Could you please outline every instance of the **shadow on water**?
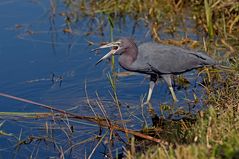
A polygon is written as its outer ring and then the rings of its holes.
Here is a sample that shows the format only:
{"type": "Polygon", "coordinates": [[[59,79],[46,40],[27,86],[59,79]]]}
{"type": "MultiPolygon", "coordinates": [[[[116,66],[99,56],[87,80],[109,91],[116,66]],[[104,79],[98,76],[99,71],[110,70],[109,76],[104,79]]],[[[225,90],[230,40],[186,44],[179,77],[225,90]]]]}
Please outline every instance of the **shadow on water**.
{"type": "MultiPolygon", "coordinates": [[[[0,1],[0,23],[0,87],[0,91],[17,96],[50,105],[71,112],[86,116],[101,116],[114,121],[125,122],[128,128],[139,130],[144,127],[152,125],[150,114],[147,107],[139,105],[148,89],[148,78],[141,75],[137,75],[122,77],[117,77],[117,95],[121,105],[121,111],[123,115],[123,121],[121,121],[118,110],[112,98],[112,90],[106,74],[111,72],[109,61],[95,67],[95,63],[105,52],[99,52],[99,56],[90,51],[102,42],[110,41],[110,25],[105,16],[83,16],[78,19],[68,9],[64,3],[57,1],[13,1],[0,1]]],[[[122,145],[127,145],[127,138],[121,133],[113,133],[94,123],[77,120],[56,114],[52,114],[29,103],[24,103],[0,97],[1,122],[0,129],[2,134],[0,148],[2,158],[10,157],[25,158],[30,156],[38,158],[55,156],[69,158],[82,158],[87,155],[96,158],[102,158],[107,154],[118,154],[122,152],[122,145]]],[[[201,77],[196,77],[194,72],[190,72],[185,75],[189,81],[190,85],[185,85],[182,79],[175,78],[175,87],[178,98],[182,100],[172,108],[172,100],[165,83],[160,81],[154,92],[152,99],[153,108],[155,112],[153,119],[159,120],[158,115],[175,120],[187,115],[184,111],[194,113],[201,109],[203,105],[199,98],[204,94],[199,84],[202,80],[201,77]]],[[[131,17],[127,16],[115,20],[113,36],[116,38],[124,36],[133,36],[139,43],[151,40],[148,29],[143,21],[134,21],[131,17]]],[[[116,72],[124,71],[116,63],[116,72]]],[[[162,33],[162,38],[171,37],[166,33],[162,33]]],[[[198,35],[187,35],[194,37],[198,35]]]]}

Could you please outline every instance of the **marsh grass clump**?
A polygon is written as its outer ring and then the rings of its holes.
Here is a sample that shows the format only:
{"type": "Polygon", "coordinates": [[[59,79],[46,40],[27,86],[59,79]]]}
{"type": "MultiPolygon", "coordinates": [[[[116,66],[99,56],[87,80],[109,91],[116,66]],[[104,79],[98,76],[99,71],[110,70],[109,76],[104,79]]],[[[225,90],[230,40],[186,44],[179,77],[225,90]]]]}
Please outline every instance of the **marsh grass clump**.
{"type": "Polygon", "coordinates": [[[238,119],[239,112],[234,110],[233,107],[226,110],[228,111],[220,112],[221,114],[213,108],[209,108],[208,111],[204,112],[202,116],[198,118],[197,122],[189,129],[187,137],[187,141],[191,143],[183,144],[178,143],[167,146],[161,146],[150,149],[145,153],[138,156],[140,158],[206,158],[210,157],[213,158],[238,158],[239,144],[239,137],[238,133],[239,129],[238,119]]]}

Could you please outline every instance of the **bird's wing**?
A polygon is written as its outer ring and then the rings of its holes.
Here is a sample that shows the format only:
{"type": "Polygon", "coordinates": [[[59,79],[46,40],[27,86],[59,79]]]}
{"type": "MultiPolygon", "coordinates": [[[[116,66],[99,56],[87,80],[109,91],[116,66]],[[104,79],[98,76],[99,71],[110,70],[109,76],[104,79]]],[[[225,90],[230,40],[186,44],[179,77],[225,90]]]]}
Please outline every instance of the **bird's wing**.
{"type": "Polygon", "coordinates": [[[152,71],[156,73],[162,74],[173,73],[180,73],[196,68],[201,67],[205,65],[212,65],[216,62],[215,61],[207,55],[200,52],[196,52],[178,47],[172,46],[167,46],[154,43],[144,43],[139,46],[139,52],[137,60],[135,62],[135,66],[137,67],[141,67],[141,70],[152,71]]]}

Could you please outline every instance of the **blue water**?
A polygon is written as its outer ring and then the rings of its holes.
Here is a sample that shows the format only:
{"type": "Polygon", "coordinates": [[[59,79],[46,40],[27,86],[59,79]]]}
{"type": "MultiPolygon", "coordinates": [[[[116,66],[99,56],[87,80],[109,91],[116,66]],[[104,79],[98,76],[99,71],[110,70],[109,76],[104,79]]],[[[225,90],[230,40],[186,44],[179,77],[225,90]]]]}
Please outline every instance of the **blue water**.
{"type": "MultiPolygon", "coordinates": [[[[94,110],[97,114],[102,115],[101,111],[96,103],[98,96],[103,103],[109,117],[112,120],[120,119],[118,110],[114,103],[110,93],[111,87],[107,78],[107,73],[111,72],[109,62],[104,62],[96,66],[94,65],[102,55],[110,50],[104,50],[96,54],[90,51],[97,47],[101,42],[110,41],[110,28],[109,24],[104,27],[104,36],[100,36],[97,32],[87,35],[90,18],[85,17],[81,19],[76,23],[72,25],[73,34],[64,33],[63,31],[66,27],[64,19],[59,13],[68,10],[61,1],[57,2],[57,8],[55,16],[52,13],[48,0],[39,1],[1,0],[0,5],[0,93],[5,93],[19,97],[28,99],[86,116],[94,115],[87,103],[86,96],[86,92],[94,110]],[[56,80],[52,82],[53,73],[56,78],[62,77],[62,81],[56,80]],[[92,46],[88,45],[88,40],[96,43],[92,46]]],[[[123,118],[131,121],[126,125],[130,128],[140,129],[144,125],[142,114],[145,111],[146,120],[150,123],[150,118],[145,107],[142,112],[140,105],[140,101],[148,90],[148,79],[141,75],[122,77],[118,78],[117,83],[117,91],[118,97],[122,105],[123,118]]],[[[0,158],[7,158],[16,156],[16,158],[28,158],[31,156],[38,158],[45,158],[59,155],[56,145],[33,142],[33,143],[20,146],[20,150],[16,150],[16,139],[11,136],[0,136],[0,158]]],[[[27,119],[6,119],[0,116],[0,122],[4,122],[0,129],[7,133],[11,133],[21,140],[26,139],[29,135],[40,136],[44,136],[46,132],[44,127],[46,123],[56,125],[51,119],[41,119],[37,120],[27,119]]],[[[49,111],[33,105],[2,97],[0,97],[0,112],[47,112],[49,111]]],[[[90,123],[77,123],[70,121],[75,128],[74,132],[70,138],[75,143],[79,142],[98,134],[98,127],[86,125],[90,123]]],[[[157,88],[155,88],[152,100],[156,112],[159,113],[159,102],[164,103],[172,103],[171,96],[164,82],[160,82],[157,88]]],[[[96,144],[99,140],[95,140],[78,146],[70,153],[67,151],[65,158],[83,158],[82,154],[89,155],[96,144]]],[[[120,27],[115,25],[113,36],[116,38],[126,36],[131,36],[134,23],[128,16],[126,22],[120,27]]],[[[139,42],[147,41],[151,39],[147,29],[143,23],[139,22],[135,30],[133,37],[139,42]]],[[[69,147],[68,142],[69,137],[62,130],[55,130],[54,134],[60,148],[66,151],[69,147]]],[[[187,98],[192,98],[191,90],[180,90],[175,93],[181,100],[189,92],[187,98]]],[[[101,144],[93,156],[93,158],[102,158],[105,147],[101,144]]],[[[189,80],[194,83],[195,78],[192,72],[188,74],[189,80]]],[[[114,146],[120,148],[116,151],[121,151],[119,142],[114,146]]],[[[123,71],[117,64],[116,71],[123,71]]],[[[67,125],[62,121],[57,124],[65,126],[67,125]]]]}

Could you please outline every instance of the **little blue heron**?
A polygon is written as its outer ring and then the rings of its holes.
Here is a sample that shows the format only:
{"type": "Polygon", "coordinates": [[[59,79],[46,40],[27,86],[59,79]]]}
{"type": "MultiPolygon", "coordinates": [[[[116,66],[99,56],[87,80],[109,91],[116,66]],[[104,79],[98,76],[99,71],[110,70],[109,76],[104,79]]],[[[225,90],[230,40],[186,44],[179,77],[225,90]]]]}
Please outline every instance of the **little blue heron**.
{"type": "Polygon", "coordinates": [[[217,62],[206,54],[174,46],[169,46],[160,44],[153,42],[149,42],[141,44],[137,47],[137,46],[133,39],[127,38],[123,38],[117,41],[109,43],[98,48],[99,49],[112,47],[112,50],[100,59],[96,64],[100,63],[103,60],[109,57],[114,54],[119,55],[119,63],[121,67],[128,71],[141,73],[145,74],[150,75],[149,89],[147,98],[146,103],[149,103],[155,84],[158,78],[161,77],[164,79],[168,86],[171,93],[172,97],[175,102],[178,101],[174,92],[171,81],[171,75],[175,75],[179,74],[198,68],[205,66],[212,66],[217,64],[217,62]]]}

